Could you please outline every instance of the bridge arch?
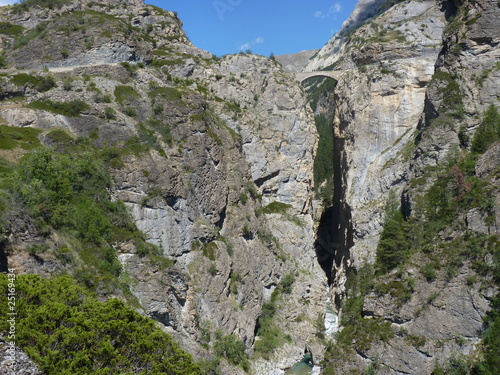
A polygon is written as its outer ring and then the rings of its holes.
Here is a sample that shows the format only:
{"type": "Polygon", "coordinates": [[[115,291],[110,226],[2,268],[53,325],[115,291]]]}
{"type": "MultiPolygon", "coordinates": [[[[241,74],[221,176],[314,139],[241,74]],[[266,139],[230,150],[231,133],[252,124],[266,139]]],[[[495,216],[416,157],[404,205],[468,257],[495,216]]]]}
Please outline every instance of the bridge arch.
{"type": "Polygon", "coordinates": [[[301,83],[310,78],[317,77],[324,77],[331,78],[337,81],[338,81],[345,71],[314,71],[310,72],[299,72],[295,73],[295,79],[301,83]]]}

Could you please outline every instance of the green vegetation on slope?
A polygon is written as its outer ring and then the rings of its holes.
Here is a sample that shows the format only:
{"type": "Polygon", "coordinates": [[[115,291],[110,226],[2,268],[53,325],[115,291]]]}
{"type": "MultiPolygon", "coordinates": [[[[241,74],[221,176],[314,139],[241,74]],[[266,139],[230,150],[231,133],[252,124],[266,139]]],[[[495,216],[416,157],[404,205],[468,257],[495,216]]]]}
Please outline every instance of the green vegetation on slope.
{"type": "Polygon", "coordinates": [[[484,153],[487,149],[492,144],[500,139],[500,115],[496,107],[492,104],[491,104],[485,114],[483,121],[475,133],[472,143],[472,151],[478,153],[484,153]]]}
{"type": "Polygon", "coordinates": [[[144,257],[161,268],[170,266],[171,260],[161,257],[159,248],[145,242],[144,235],[138,230],[124,204],[119,201],[112,201],[108,191],[111,181],[106,164],[102,160],[106,158],[106,150],[99,152],[89,147],[71,146],[67,154],[44,147],[36,149],[22,158],[18,165],[10,165],[3,168],[4,175],[1,181],[0,197],[3,203],[2,212],[2,221],[7,222],[12,215],[19,211],[27,213],[27,220],[33,220],[40,235],[44,237],[41,242],[26,248],[31,255],[40,255],[49,251],[65,265],[69,265],[74,277],[86,287],[112,293],[120,289],[133,304],[135,300],[129,290],[127,279],[122,277],[122,269],[113,246],[125,242],[133,242],[139,255],[144,257]],[[51,243],[50,236],[55,231],[59,239],[56,244],[51,243]]]}
{"type": "Polygon", "coordinates": [[[319,135],[319,139],[317,153],[314,162],[314,186],[317,194],[327,203],[331,203],[333,195],[333,160],[334,146],[333,125],[331,119],[326,118],[323,114],[315,117],[316,127],[319,135]]]}
{"type": "Polygon", "coordinates": [[[339,333],[335,341],[328,344],[323,364],[325,375],[333,375],[337,373],[335,371],[330,364],[346,362],[354,352],[365,353],[370,349],[372,342],[380,341],[387,342],[394,336],[391,326],[391,322],[379,318],[367,319],[363,317],[363,305],[365,296],[373,289],[373,283],[374,275],[372,267],[368,265],[360,269],[357,273],[353,272],[349,275],[346,283],[347,297],[343,300],[341,325],[344,327],[339,333]]]}
{"type": "MultiPolygon", "coordinates": [[[[456,220],[460,214],[474,208],[479,208],[485,212],[487,221],[493,219],[493,187],[486,181],[479,179],[475,173],[475,167],[479,156],[478,153],[483,152],[499,138],[500,117],[496,108],[492,105],[486,112],[482,123],[476,132],[472,145],[472,151],[464,157],[459,152],[451,154],[446,163],[439,169],[430,171],[432,175],[437,175],[437,179],[427,191],[416,199],[410,218],[404,218],[394,198],[389,202],[385,224],[377,250],[377,264],[379,271],[386,272],[402,264],[409,259],[411,255],[420,251],[429,252],[435,247],[435,238],[440,231],[451,225],[460,225],[456,220]]],[[[418,186],[419,181],[412,181],[412,186],[418,186]]],[[[466,236],[466,243],[471,236],[466,236]]],[[[465,228],[456,228],[463,231],[465,228]]]]}
{"type": "Polygon", "coordinates": [[[47,111],[58,114],[71,117],[75,117],[79,115],[90,108],[84,101],[80,100],[74,100],[67,102],[63,102],[53,101],[46,99],[43,101],[36,101],[25,105],[29,108],[37,109],[47,111]]]}
{"type": "Polygon", "coordinates": [[[7,125],[0,125],[0,149],[7,150],[11,150],[19,147],[23,149],[27,150],[31,149],[40,145],[37,135],[41,133],[41,131],[37,129],[26,127],[22,128],[6,126],[7,125]]]}
{"type": "Polygon", "coordinates": [[[255,354],[269,360],[275,349],[281,346],[286,342],[291,340],[290,336],[284,333],[282,329],[276,324],[275,320],[276,314],[279,309],[279,301],[283,294],[290,294],[292,290],[292,286],[295,281],[295,276],[292,274],[286,274],[273,292],[269,301],[263,304],[262,309],[262,313],[257,322],[257,336],[258,338],[255,343],[255,354]]]}
{"type": "Polygon", "coordinates": [[[66,4],[70,3],[73,0],[21,0],[19,3],[14,5],[12,9],[14,13],[24,12],[31,8],[36,6],[42,8],[57,9],[61,7],[66,4]]]}
{"type": "MultiPolygon", "coordinates": [[[[315,123],[319,138],[317,152],[314,162],[313,168],[314,178],[314,186],[316,194],[324,200],[327,205],[331,204],[333,197],[333,182],[334,162],[333,158],[334,150],[333,120],[331,115],[320,114],[315,116],[315,123]]],[[[308,80],[307,85],[308,99],[312,110],[316,112],[319,104],[325,100],[329,101],[337,83],[335,80],[328,78],[315,77],[308,80]]]]}
{"type": "MultiPolygon", "coordinates": [[[[53,375],[114,374],[149,374],[190,375],[201,374],[199,367],[194,363],[190,355],[186,353],[150,319],[140,315],[117,299],[111,299],[106,302],[99,302],[83,288],[76,285],[75,281],[68,276],[48,280],[35,275],[19,275],[14,282],[16,293],[16,343],[30,356],[43,372],[53,375]]],[[[7,317],[8,277],[0,273],[0,314],[7,317]]],[[[7,319],[0,321],[0,331],[6,338],[9,328],[7,319]]]]}

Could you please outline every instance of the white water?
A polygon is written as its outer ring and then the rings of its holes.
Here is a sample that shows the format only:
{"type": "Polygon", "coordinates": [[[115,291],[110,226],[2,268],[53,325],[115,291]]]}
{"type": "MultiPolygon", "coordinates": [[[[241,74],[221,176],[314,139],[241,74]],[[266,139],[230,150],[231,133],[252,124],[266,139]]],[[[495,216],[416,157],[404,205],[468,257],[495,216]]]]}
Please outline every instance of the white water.
{"type": "Polygon", "coordinates": [[[329,303],[327,306],[324,322],[325,330],[325,335],[330,336],[331,336],[337,332],[338,332],[339,328],[339,321],[338,316],[329,303]]]}

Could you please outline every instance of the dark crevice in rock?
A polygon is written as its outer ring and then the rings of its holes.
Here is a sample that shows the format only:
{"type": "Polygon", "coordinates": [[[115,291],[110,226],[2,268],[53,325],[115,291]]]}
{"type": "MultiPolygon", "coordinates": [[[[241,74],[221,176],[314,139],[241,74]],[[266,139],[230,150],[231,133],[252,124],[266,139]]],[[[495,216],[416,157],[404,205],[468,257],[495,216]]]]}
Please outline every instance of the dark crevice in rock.
{"type": "Polygon", "coordinates": [[[350,249],[353,244],[353,234],[351,212],[349,205],[345,201],[345,174],[347,170],[347,161],[344,154],[344,139],[334,139],[334,176],[333,181],[334,191],[333,204],[325,210],[321,218],[317,233],[315,246],[317,258],[320,265],[325,272],[328,281],[328,285],[334,285],[338,273],[341,269],[348,270],[348,261],[350,257],[350,249]]]}
{"type": "Polygon", "coordinates": [[[339,246],[338,242],[335,241],[333,228],[335,227],[334,212],[333,207],[329,207],[323,212],[317,232],[316,237],[315,249],[318,262],[325,273],[330,286],[332,283],[332,273],[335,254],[339,246]]]}
{"type": "Polygon", "coordinates": [[[219,220],[215,222],[215,226],[220,229],[222,229],[226,218],[227,206],[226,204],[219,214],[219,220]]]}
{"type": "Polygon", "coordinates": [[[407,191],[404,191],[401,195],[401,211],[405,220],[408,220],[411,214],[411,200],[409,196],[407,191]]]}
{"type": "Polygon", "coordinates": [[[443,1],[442,4],[441,11],[443,11],[446,19],[448,22],[456,16],[458,11],[458,8],[454,1],[443,1]]]}
{"type": "Polygon", "coordinates": [[[169,312],[162,312],[154,311],[150,313],[150,317],[153,319],[166,326],[170,326],[170,316],[169,312]]]}
{"type": "Polygon", "coordinates": [[[178,201],[178,197],[168,195],[164,197],[165,203],[170,207],[174,209],[175,209],[175,205],[176,205],[178,201]]]}
{"type": "Polygon", "coordinates": [[[264,183],[278,176],[280,172],[280,170],[278,170],[266,176],[256,179],[254,182],[257,187],[261,187],[264,183]]]}

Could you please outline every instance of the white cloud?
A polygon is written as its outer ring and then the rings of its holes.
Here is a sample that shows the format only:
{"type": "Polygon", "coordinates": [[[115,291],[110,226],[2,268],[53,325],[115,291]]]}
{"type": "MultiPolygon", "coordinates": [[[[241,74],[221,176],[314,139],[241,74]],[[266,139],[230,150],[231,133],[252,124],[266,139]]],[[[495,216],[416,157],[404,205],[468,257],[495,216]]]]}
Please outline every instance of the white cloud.
{"type": "Polygon", "coordinates": [[[316,11],[313,15],[317,18],[321,18],[325,19],[331,16],[335,16],[336,13],[340,13],[342,10],[343,9],[341,4],[340,2],[336,2],[329,8],[328,12],[324,13],[323,11],[316,11]]]}
{"type": "Polygon", "coordinates": [[[329,15],[330,14],[340,13],[342,10],[342,5],[338,2],[334,4],[333,4],[329,11],[329,15]]]}
{"type": "Polygon", "coordinates": [[[239,50],[244,51],[250,49],[250,47],[254,46],[255,45],[264,43],[264,38],[260,37],[259,37],[254,40],[253,41],[242,44],[239,48],[239,50]]]}
{"type": "Polygon", "coordinates": [[[16,0],[0,0],[0,6],[3,6],[13,4],[18,1],[16,0]]]}

